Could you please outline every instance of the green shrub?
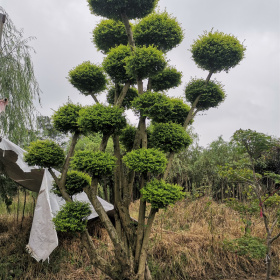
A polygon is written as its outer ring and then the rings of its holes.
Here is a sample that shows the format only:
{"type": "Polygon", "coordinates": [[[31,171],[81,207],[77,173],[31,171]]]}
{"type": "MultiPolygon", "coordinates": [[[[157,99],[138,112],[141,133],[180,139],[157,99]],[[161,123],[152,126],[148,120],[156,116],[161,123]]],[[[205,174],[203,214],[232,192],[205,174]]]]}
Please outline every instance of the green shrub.
{"type": "Polygon", "coordinates": [[[264,240],[248,235],[243,236],[243,237],[231,240],[225,240],[223,241],[224,247],[224,249],[235,253],[238,255],[242,256],[246,256],[252,259],[261,259],[265,257],[266,253],[266,247],[264,244],[264,240]]]}
{"type": "Polygon", "coordinates": [[[126,73],[130,76],[135,77],[133,78],[143,79],[157,75],[157,73],[161,72],[165,68],[166,64],[165,58],[163,53],[159,50],[152,46],[147,47],[143,46],[144,47],[136,47],[134,51],[133,55],[126,57],[124,60],[126,64],[125,69],[126,67],[126,73]]]}
{"type": "Polygon", "coordinates": [[[106,76],[105,76],[101,67],[93,64],[88,61],[86,61],[69,71],[69,77],[68,79],[70,83],[82,93],[86,95],[96,94],[104,90],[105,90],[107,82],[106,76]]]}
{"type": "Polygon", "coordinates": [[[82,106],[78,104],[77,105],[70,103],[67,104],[61,107],[54,113],[52,117],[54,126],[58,131],[65,133],[71,132],[71,133],[80,131],[79,130],[78,121],[79,113],[80,109],[81,110],[82,106]]]}
{"type": "Polygon", "coordinates": [[[91,213],[90,205],[91,204],[83,202],[76,201],[72,202],[66,202],[66,204],[61,207],[61,209],[53,219],[54,224],[57,231],[66,232],[81,232],[85,231],[87,224],[87,218],[91,213]]]}
{"type": "Polygon", "coordinates": [[[139,150],[134,150],[126,154],[123,158],[123,162],[131,169],[137,172],[145,173],[149,172],[154,173],[163,173],[166,167],[167,161],[167,160],[164,154],[160,151],[156,149],[137,149],[139,150]]]}
{"type": "Polygon", "coordinates": [[[182,73],[178,71],[173,67],[167,67],[161,72],[155,76],[151,78],[151,88],[155,91],[162,91],[167,90],[171,88],[178,87],[181,83],[182,73]]]}
{"type": "Polygon", "coordinates": [[[91,132],[95,133],[100,132],[104,134],[111,134],[119,131],[126,126],[126,120],[124,114],[123,116],[124,110],[116,106],[106,106],[101,104],[97,104],[92,106],[88,106],[84,108],[80,111],[80,116],[78,120],[78,124],[84,132],[91,132]]]}
{"type": "Polygon", "coordinates": [[[89,6],[92,12],[97,15],[100,16],[112,19],[121,20],[121,14],[125,13],[129,19],[133,19],[140,18],[144,17],[152,12],[156,5],[159,0],[121,0],[123,1],[117,0],[88,0],[89,6]]]}
{"type": "Polygon", "coordinates": [[[37,140],[36,142],[32,142],[28,148],[27,149],[27,153],[25,153],[24,158],[24,159],[28,164],[30,166],[36,165],[40,167],[46,168],[53,167],[57,167],[61,166],[64,161],[65,157],[63,149],[57,144],[53,141],[49,140],[37,140]]]}
{"type": "Polygon", "coordinates": [[[246,48],[241,44],[237,38],[232,35],[225,34],[222,32],[206,32],[202,35],[195,41],[191,47],[192,57],[198,66],[199,67],[205,70],[211,71],[214,73],[223,71],[227,71],[231,68],[235,67],[244,57],[244,55],[246,48]]]}
{"type": "Polygon", "coordinates": [[[153,180],[146,184],[146,186],[139,191],[142,193],[143,200],[144,200],[150,203],[153,208],[164,208],[175,203],[176,201],[181,200],[185,195],[184,191],[183,193],[182,190],[184,189],[180,186],[175,184],[169,184],[162,180],[153,179],[153,180]]]}
{"type": "Polygon", "coordinates": [[[124,24],[120,21],[118,21],[107,19],[103,19],[95,28],[93,31],[93,41],[97,47],[97,49],[103,51],[104,53],[108,53],[110,49],[122,44],[123,45],[127,45],[128,41],[128,39],[125,28],[124,24]]]}
{"type": "Polygon", "coordinates": [[[71,162],[71,166],[72,168],[80,171],[85,172],[94,177],[96,177],[101,178],[102,176],[111,175],[116,164],[116,158],[108,153],[99,151],[95,152],[91,151],[77,151],[73,157],[71,162]]]}
{"type": "Polygon", "coordinates": [[[161,150],[165,152],[178,152],[191,144],[192,142],[191,138],[182,126],[174,123],[155,123],[154,125],[152,134],[151,138],[152,146],[161,150]]]}
{"type": "Polygon", "coordinates": [[[146,46],[153,45],[163,52],[167,52],[175,47],[180,44],[183,38],[183,33],[182,29],[180,25],[175,18],[171,17],[166,11],[162,13],[153,13],[142,19],[135,27],[133,31],[135,41],[137,46],[146,46]]]}
{"type": "Polygon", "coordinates": [[[119,138],[121,143],[125,148],[127,151],[131,151],[133,147],[135,137],[137,129],[137,128],[131,125],[127,125],[124,129],[121,130],[120,136],[119,138]]]}
{"type": "Polygon", "coordinates": [[[206,80],[200,79],[192,79],[186,87],[185,91],[186,99],[192,104],[199,95],[201,95],[196,107],[200,110],[207,110],[210,108],[216,107],[223,101],[224,101],[226,95],[221,84],[217,82],[210,81],[206,86],[205,81],[206,80]]]}
{"type": "MultiPolygon", "coordinates": [[[[83,192],[83,189],[91,184],[91,179],[89,175],[83,173],[78,171],[72,170],[73,171],[68,171],[67,174],[66,179],[65,186],[67,193],[71,196],[75,195],[75,194],[83,192]]],[[[56,195],[61,196],[61,193],[57,184],[55,182],[52,190],[56,195]]]]}

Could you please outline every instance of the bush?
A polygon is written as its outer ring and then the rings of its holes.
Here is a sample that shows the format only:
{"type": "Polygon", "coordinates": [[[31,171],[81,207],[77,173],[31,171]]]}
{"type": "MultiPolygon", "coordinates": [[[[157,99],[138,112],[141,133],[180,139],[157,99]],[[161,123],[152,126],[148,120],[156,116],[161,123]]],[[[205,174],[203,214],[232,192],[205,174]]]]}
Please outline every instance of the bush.
{"type": "Polygon", "coordinates": [[[91,213],[90,205],[91,204],[83,202],[76,201],[72,202],[66,202],[66,204],[61,207],[61,209],[53,219],[54,224],[57,231],[66,232],[81,232],[85,231],[87,224],[87,218],[91,213]]]}
{"type": "Polygon", "coordinates": [[[123,158],[123,162],[131,169],[137,172],[145,173],[149,172],[154,173],[163,173],[166,167],[167,161],[167,160],[164,154],[160,151],[156,149],[137,149],[139,150],[134,150],[126,154],[123,158]]]}
{"type": "Polygon", "coordinates": [[[49,140],[37,140],[36,142],[32,142],[28,148],[27,147],[27,152],[24,156],[24,160],[28,163],[29,166],[33,166],[36,165],[44,168],[57,167],[61,166],[64,161],[65,158],[63,149],[57,144],[53,141],[49,140]]]}
{"type": "Polygon", "coordinates": [[[71,132],[71,133],[80,131],[79,130],[78,121],[79,113],[80,109],[81,110],[82,106],[78,104],[79,105],[71,104],[73,103],[68,103],[57,110],[52,117],[54,126],[58,131],[65,133],[71,132]]]}
{"type": "Polygon", "coordinates": [[[71,167],[77,170],[81,171],[86,172],[92,176],[93,177],[102,178],[100,177],[108,175],[112,174],[114,167],[115,169],[116,162],[116,158],[113,156],[105,152],[97,151],[99,152],[87,151],[77,151],[72,159],[71,163],[71,167]]]}
{"type": "MultiPolygon", "coordinates": [[[[65,184],[66,192],[71,196],[75,195],[75,194],[83,192],[83,189],[91,184],[91,180],[90,176],[81,172],[72,170],[67,172],[66,180],[65,184]]],[[[55,182],[52,190],[56,195],[61,196],[61,193],[57,184],[55,182]]]]}
{"type": "Polygon", "coordinates": [[[146,186],[139,191],[143,194],[142,195],[144,200],[150,203],[151,203],[152,208],[164,208],[175,203],[176,201],[181,200],[185,195],[184,191],[182,193],[183,188],[181,186],[177,185],[169,184],[162,180],[153,179],[153,180],[146,184],[146,186]]]}

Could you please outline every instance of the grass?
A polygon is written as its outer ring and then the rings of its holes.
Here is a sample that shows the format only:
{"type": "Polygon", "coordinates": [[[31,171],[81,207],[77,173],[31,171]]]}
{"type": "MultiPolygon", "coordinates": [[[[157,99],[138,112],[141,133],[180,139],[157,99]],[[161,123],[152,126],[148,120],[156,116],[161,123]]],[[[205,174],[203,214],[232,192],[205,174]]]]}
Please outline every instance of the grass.
{"type": "MultiPolygon", "coordinates": [[[[165,210],[161,210],[157,215],[150,240],[149,253],[149,264],[155,280],[207,280],[214,280],[229,278],[245,279],[250,276],[257,275],[265,272],[265,265],[264,260],[257,260],[228,251],[224,248],[223,243],[224,239],[231,240],[242,237],[244,233],[243,223],[238,213],[221,204],[214,202],[207,196],[190,202],[183,201],[165,210]]],[[[10,279],[29,280],[38,279],[42,280],[83,279],[103,280],[107,278],[89,264],[89,260],[81,245],[78,237],[65,234],[59,234],[59,247],[50,255],[50,262],[38,263],[26,252],[25,247],[28,242],[29,234],[33,216],[28,216],[23,220],[22,229],[20,229],[21,215],[18,224],[15,215],[17,209],[12,210],[10,214],[2,212],[3,208],[0,204],[0,280],[10,279]]],[[[100,224],[89,225],[94,242],[104,257],[109,257],[111,246],[108,236],[100,224]]],[[[273,274],[279,276],[280,239],[273,244],[273,274]]],[[[252,231],[252,236],[265,239],[265,233],[261,219],[257,218],[253,220],[252,231]]],[[[132,217],[137,218],[137,210],[139,203],[135,202],[131,208],[132,217]]],[[[32,205],[32,199],[27,203],[32,205]]]]}

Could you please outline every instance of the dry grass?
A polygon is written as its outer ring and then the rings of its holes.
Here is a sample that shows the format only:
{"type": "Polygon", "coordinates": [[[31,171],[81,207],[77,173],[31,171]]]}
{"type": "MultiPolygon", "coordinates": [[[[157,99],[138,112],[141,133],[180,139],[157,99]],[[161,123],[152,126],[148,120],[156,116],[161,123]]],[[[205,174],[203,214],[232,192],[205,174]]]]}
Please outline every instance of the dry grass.
{"type": "MultiPolygon", "coordinates": [[[[149,264],[155,280],[212,279],[244,279],[261,275],[265,272],[265,265],[263,260],[252,260],[224,250],[222,240],[238,238],[243,235],[243,225],[238,214],[224,205],[216,203],[205,197],[194,202],[182,202],[159,212],[156,218],[151,237],[149,251],[149,264]]],[[[50,280],[79,279],[88,280],[107,279],[99,271],[91,266],[88,258],[81,246],[78,236],[59,235],[60,245],[50,256],[50,262],[38,263],[25,251],[25,246],[28,242],[29,234],[32,218],[25,218],[22,229],[16,224],[14,215],[5,215],[0,216],[0,279],[8,279],[31,280],[35,279],[50,280]]],[[[89,229],[95,243],[99,250],[105,258],[110,258],[111,245],[108,237],[101,224],[90,224],[89,229]]],[[[280,240],[277,240],[273,246],[274,275],[279,274],[280,240]]],[[[265,234],[261,220],[255,218],[252,228],[252,235],[264,238],[265,234]]],[[[135,202],[131,209],[132,216],[137,219],[137,211],[139,203],[135,202]]]]}

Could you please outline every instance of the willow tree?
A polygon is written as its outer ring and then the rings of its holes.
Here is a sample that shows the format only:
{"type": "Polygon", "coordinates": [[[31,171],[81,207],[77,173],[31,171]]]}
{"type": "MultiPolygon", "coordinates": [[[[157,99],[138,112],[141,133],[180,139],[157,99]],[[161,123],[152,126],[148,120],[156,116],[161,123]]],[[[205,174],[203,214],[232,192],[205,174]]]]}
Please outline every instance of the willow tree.
{"type": "Polygon", "coordinates": [[[95,104],[82,108],[78,105],[66,104],[53,115],[55,129],[73,134],[71,146],[66,157],[53,148],[47,153],[51,146],[47,141],[42,148],[42,142],[32,144],[26,157],[28,163],[48,168],[54,178],[59,190],[67,205],[56,215],[55,224],[57,229],[72,231],[73,211],[77,214],[74,231],[80,231],[81,240],[93,264],[113,279],[152,279],[147,260],[147,253],[149,238],[156,213],[184,197],[181,186],[165,183],[174,154],[190,145],[191,139],[186,130],[187,125],[192,122],[197,111],[216,107],[226,97],[222,86],[218,83],[210,80],[211,75],[223,70],[227,71],[241,60],[245,49],[235,37],[218,32],[204,34],[192,47],[195,61],[210,72],[206,81],[201,80],[193,81],[186,87],[186,99],[189,104],[178,98],[170,98],[165,94],[169,89],[178,87],[181,82],[182,73],[167,63],[165,54],[183,41],[183,31],[177,20],[166,12],[153,12],[158,0],[88,0],[89,6],[92,13],[106,18],[99,23],[93,32],[93,41],[98,49],[106,55],[101,67],[86,61],[69,71],[69,82],[83,94],[93,96],[95,104]],[[83,188],[107,231],[114,248],[106,258],[100,255],[83,223],[88,213],[88,208],[74,203],[69,193],[67,179],[69,175],[68,168],[86,173],[91,177],[91,183],[83,188]],[[98,185],[105,176],[113,176],[114,180],[113,192],[115,212],[115,224],[112,223],[97,197],[98,185]],[[75,146],[81,134],[100,133],[102,136],[99,151],[79,151],[75,153],[75,146]],[[137,222],[131,219],[129,207],[131,203],[132,194],[136,188],[140,192],[140,203],[137,222]],[[107,82],[104,70],[114,86],[108,90],[107,99],[110,105],[103,105],[98,102],[98,95],[103,92],[107,82]],[[133,108],[139,120],[137,128],[127,124],[125,114],[126,108],[133,108]],[[52,168],[53,163],[63,162],[61,178],[57,178],[52,168]],[[114,155],[105,152],[109,138],[113,139],[114,155]],[[208,58],[210,62],[205,66],[201,61],[208,58]],[[135,19],[139,20],[132,26],[129,21],[135,19]],[[197,54],[195,46],[201,47],[197,54]],[[152,124],[147,128],[147,119],[152,124]],[[148,213],[147,203],[151,204],[148,213]]]}
{"type": "Polygon", "coordinates": [[[6,98],[10,101],[6,109],[6,113],[1,113],[0,117],[1,123],[1,135],[5,135],[12,141],[19,144],[26,134],[27,136],[27,131],[32,128],[35,120],[36,110],[33,104],[35,98],[39,98],[40,90],[34,74],[33,65],[31,59],[31,53],[34,52],[33,48],[28,45],[28,42],[33,39],[32,37],[28,38],[24,38],[23,31],[17,29],[10,18],[1,6],[0,9],[0,13],[4,14],[7,16],[4,24],[0,49],[0,99],[6,98]]]}

